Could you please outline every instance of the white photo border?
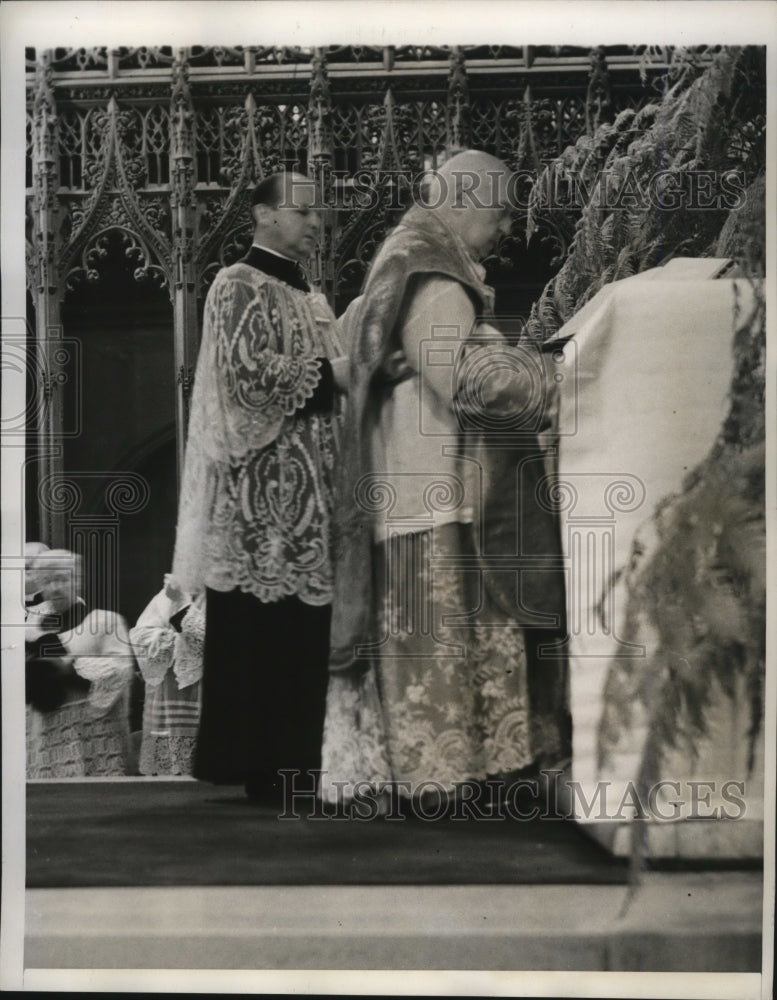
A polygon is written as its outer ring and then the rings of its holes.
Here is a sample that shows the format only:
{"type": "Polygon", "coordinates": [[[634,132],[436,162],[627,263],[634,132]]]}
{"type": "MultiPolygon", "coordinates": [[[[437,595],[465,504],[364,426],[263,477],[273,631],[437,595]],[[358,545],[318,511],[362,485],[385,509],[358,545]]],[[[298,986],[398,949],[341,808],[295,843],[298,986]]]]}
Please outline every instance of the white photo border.
{"type": "MultiPolygon", "coordinates": [[[[120,3],[14,0],[0,7],[2,122],[2,204],[0,209],[3,335],[19,335],[15,327],[25,315],[24,238],[24,47],[230,44],[490,44],[499,43],[599,45],[618,44],[766,44],[768,57],[767,278],[768,361],[767,380],[767,542],[774,544],[777,494],[775,483],[775,434],[777,430],[775,334],[777,255],[775,208],[777,150],[774,99],[777,94],[777,5],[769,1],[696,2],[692,0],[636,0],[625,5],[614,0],[479,0],[478,4],[432,0],[370,0],[369,5],[348,0],[277,0],[120,3]]],[[[424,972],[308,971],[33,970],[23,973],[24,900],[24,758],[23,633],[15,590],[3,575],[2,620],[2,630],[3,834],[2,937],[0,941],[0,988],[55,991],[274,992],[417,995],[608,996],[770,997],[773,971],[776,677],[777,630],[774,605],[777,560],[768,566],[769,617],[767,642],[765,847],[762,975],[631,973],[424,972]]],[[[20,508],[21,449],[2,448],[2,551],[17,551],[24,513],[20,508]]],[[[18,387],[3,368],[3,412],[19,412],[18,387]]]]}

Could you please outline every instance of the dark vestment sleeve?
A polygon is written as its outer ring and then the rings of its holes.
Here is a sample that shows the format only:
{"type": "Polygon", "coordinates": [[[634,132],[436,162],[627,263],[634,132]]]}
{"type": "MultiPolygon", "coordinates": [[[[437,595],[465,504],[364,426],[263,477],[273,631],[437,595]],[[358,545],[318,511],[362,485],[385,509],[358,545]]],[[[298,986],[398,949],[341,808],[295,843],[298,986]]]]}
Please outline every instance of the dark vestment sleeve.
{"type": "Polygon", "coordinates": [[[331,362],[325,357],[319,357],[320,369],[321,378],[313,393],[298,412],[302,417],[316,413],[328,414],[333,411],[335,399],[335,382],[331,362]]]}
{"type": "Polygon", "coordinates": [[[191,605],[187,605],[169,618],[169,622],[173,629],[178,633],[182,633],[182,622],[188,612],[191,605]]]}

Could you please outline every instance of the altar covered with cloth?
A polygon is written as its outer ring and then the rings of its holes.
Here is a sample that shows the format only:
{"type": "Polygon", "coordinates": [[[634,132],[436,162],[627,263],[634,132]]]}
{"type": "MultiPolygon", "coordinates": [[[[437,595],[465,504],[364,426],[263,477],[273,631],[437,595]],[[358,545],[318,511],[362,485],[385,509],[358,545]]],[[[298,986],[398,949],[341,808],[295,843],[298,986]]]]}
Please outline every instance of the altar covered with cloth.
{"type": "Polygon", "coordinates": [[[763,684],[765,601],[764,441],[731,441],[730,425],[737,412],[737,377],[742,383],[741,351],[759,311],[760,284],[733,276],[728,260],[682,259],[604,287],[546,344],[549,386],[556,386],[557,423],[546,499],[558,512],[566,573],[572,762],[560,785],[567,812],[616,855],[629,854],[637,832],[649,857],[758,858],[763,848],[763,684]]]}

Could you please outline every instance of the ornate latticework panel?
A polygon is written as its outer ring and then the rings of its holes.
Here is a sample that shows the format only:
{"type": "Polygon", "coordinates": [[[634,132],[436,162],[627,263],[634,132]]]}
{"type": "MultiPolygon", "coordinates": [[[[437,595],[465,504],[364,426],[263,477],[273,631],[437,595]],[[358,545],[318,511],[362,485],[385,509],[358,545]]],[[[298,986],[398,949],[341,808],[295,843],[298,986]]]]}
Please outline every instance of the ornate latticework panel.
{"type": "Polygon", "coordinates": [[[245,59],[244,50],[240,48],[234,48],[219,46],[195,46],[190,50],[189,62],[192,67],[206,67],[243,66],[245,59]]]}
{"type": "Polygon", "coordinates": [[[99,108],[86,111],[83,128],[84,140],[83,146],[84,154],[84,173],[81,187],[94,190],[102,183],[108,185],[114,178],[109,175],[110,160],[108,154],[109,132],[111,123],[107,109],[99,108]]]}
{"type": "Polygon", "coordinates": [[[58,121],[59,182],[61,188],[66,188],[78,190],[83,190],[84,171],[83,167],[86,150],[85,133],[85,122],[86,114],[80,111],[72,110],[61,114],[58,121]]]}
{"type": "Polygon", "coordinates": [[[102,70],[108,68],[108,51],[106,47],[99,46],[91,48],[70,48],[62,47],[54,49],[51,55],[51,65],[57,72],[64,72],[102,70]]]}
{"type": "Polygon", "coordinates": [[[473,147],[481,149],[500,157],[512,160],[513,154],[517,153],[520,128],[520,116],[522,103],[519,97],[500,100],[487,97],[478,97],[471,100],[470,113],[472,143],[473,147]]]}
{"type": "MultiPolygon", "coordinates": [[[[196,172],[198,180],[201,184],[219,184],[221,180],[222,164],[224,159],[223,120],[226,109],[218,106],[204,108],[197,113],[195,121],[196,149],[196,172]]],[[[233,159],[240,156],[240,149],[231,151],[233,159]]]]}
{"type": "MultiPolygon", "coordinates": [[[[217,270],[246,254],[254,232],[249,194],[258,180],[286,166],[307,172],[321,187],[323,224],[321,244],[310,270],[339,313],[359,291],[370,259],[428,172],[462,147],[486,148],[529,175],[604,117],[657,98],[651,83],[667,68],[660,53],[652,50],[645,70],[643,52],[626,47],[599,50],[498,45],[462,46],[331,46],[316,49],[287,46],[104,47],[26,51],[28,102],[26,169],[29,225],[25,249],[29,293],[34,304],[37,346],[54,372],[58,363],[49,330],[81,323],[90,308],[106,320],[93,327],[94,362],[109,360],[115,374],[124,374],[134,351],[156,352],[160,369],[137,367],[143,377],[125,379],[125,396],[135,394],[126,422],[129,436],[151,427],[146,395],[156,391],[169,423],[153,432],[169,434],[174,412],[178,466],[182,464],[189,403],[199,344],[199,311],[217,270]],[[122,334],[111,329],[112,316],[120,329],[124,311],[132,315],[122,334]]],[[[560,259],[564,239],[543,231],[527,246],[521,219],[486,264],[508,336],[513,330],[507,317],[526,314],[560,259]]],[[[42,458],[36,482],[60,481],[77,454],[59,450],[65,411],[74,402],[54,386],[47,411],[36,427],[42,458]]],[[[39,503],[42,537],[57,546],[67,545],[66,513],[39,503]]],[[[104,437],[100,408],[78,441],[84,455],[104,437]]],[[[104,392],[105,419],[114,419],[115,398],[104,392]]],[[[737,139],[744,150],[751,139],[744,134],[737,139]]]]}
{"type": "Polygon", "coordinates": [[[332,164],[335,170],[344,174],[352,176],[360,167],[364,160],[360,109],[354,106],[343,103],[335,106],[332,110],[331,118],[333,131],[332,154],[332,164]]]}
{"type": "Polygon", "coordinates": [[[152,185],[168,185],[170,180],[170,118],[168,110],[162,106],[154,106],[147,111],[143,119],[142,146],[142,151],[145,161],[147,184],[152,185]]]}
{"type": "MultiPolygon", "coordinates": [[[[81,258],[92,235],[112,226],[132,234],[144,257],[137,275],[173,274],[172,252],[190,255],[197,295],[203,296],[217,268],[243,251],[253,228],[247,191],[259,178],[289,165],[325,181],[331,204],[316,275],[339,304],[356,291],[374,249],[407,200],[415,178],[464,145],[487,149],[517,168],[534,169],[582,135],[606,108],[615,112],[648,101],[653,91],[641,78],[643,50],[625,46],[594,50],[548,46],[330,46],[316,50],[291,46],[59,48],[39,56],[27,50],[31,109],[41,98],[41,59],[47,62],[48,99],[56,106],[57,190],[64,249],[61,284],[79,259],[83,273],[96,274],[81,258]]],[[[27,130],[27,187],[35,186],[33,112],[27,130]]],[[[647,77],[663,69],[653,53],[647,77]]]]}
{"type": "Polygon", "coordinates": [[[117,50],[117,56],[118,68],[123,71],[136,70],[142,71],[150,67],[169,66],[173,63],[173,53],[170,47],[148,47],[144,46],[131,48],[124,47],[117,50]]]}
{"type": "MultiPolygon", "coordinates": [[[[306,172],[308,168],[307,159],[308,137],[306,108],[297,104],[280,106],[280,155],[281,161],[299,168],[302,173],[306,172]]],[[[266,153],[272,155],[274,146],[265,144],[264,148],[266,153]]]]}

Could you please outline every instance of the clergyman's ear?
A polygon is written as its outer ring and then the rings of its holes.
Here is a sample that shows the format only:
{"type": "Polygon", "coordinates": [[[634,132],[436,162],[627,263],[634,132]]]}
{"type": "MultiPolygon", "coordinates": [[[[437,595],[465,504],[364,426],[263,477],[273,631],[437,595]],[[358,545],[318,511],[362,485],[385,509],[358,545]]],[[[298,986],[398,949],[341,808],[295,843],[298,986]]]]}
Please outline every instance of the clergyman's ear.
{"type": "Polygon", "coordinates": [[[263,203],[258,203],[252,207],[252,214],[256,225],[262,226],[266,226],[270,224],[273,216],[274,209],[270,206],[263,203]]]}

